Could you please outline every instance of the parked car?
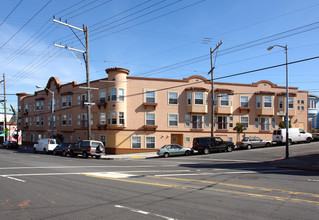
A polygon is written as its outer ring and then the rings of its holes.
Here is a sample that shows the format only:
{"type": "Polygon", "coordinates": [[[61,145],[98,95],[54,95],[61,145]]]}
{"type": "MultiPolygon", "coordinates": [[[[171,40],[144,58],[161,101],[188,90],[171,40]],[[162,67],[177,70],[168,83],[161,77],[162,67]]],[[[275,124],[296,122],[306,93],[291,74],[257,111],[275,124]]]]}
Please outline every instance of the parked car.
{"type": "Polygon", "coordinates": [[[227,141],[223,141],[222,138],[218,137],[201,137],[197,138],[194,138],[193,141],[193,150],[195,150],[199,152],[200,153],[208,154],[214,151],[222,151],[224,150],[229,152],[233,151],[233,150],[235,146],[233,142],[227,141]]]}
{"type": "Polygon", "coordinates": [[[45,154],[53,151],[56,147],[57,146],[61,143],[60,140],[56,139],[50,139],[46,138],[48,139],[39,139],[37,143],[35,145],[34,143],[33,149],[34,153],[41,152],[43,152],[45,154]]]}
{"type": "Polygon", "coordinates": [[[84,141],[79,141],[76,145],[72,146],[70,146],[70,156],[75,157],[79,154],[81,154],[83,158],[87,158],[89,156],[95,156],[96,159],[100,159],[103,154],[104,156],[105,152],[105,148],[102,142],[101,141],[91,140],[82,140],[84,141]]]}
{"type": "Polygon", "coordinates": [[[70,147],[75,145],[75,143],[64,143],[64,142],[60,144],[53,150],[53,154],[56,155],[60,155],[65,156],[69,155],[70,151],[69,152],[70,147]]]}
{"type": "Polygon", "coordinates": [[[1,145],[5,148],[10,149],[18,149],[19,147],[18,143],[15,141],[6,141],[1,145]]]}
{"type": "Polygon", "coordinates": [[[257,147],[264,147],[264,146],[268,147],[272,145],[272,141],[270,140],[264,140],[258,137],[244,137],[241,141],[236,143],[237,146],[241,148],[245,148],[249,149],[257,147]]]}
{"type": "Polygon", "coordinates": [[[313,140],[318,141],[319,139],[319,133],[312,133],[312,136],[313,140]]]}
{"type": "Polygon", "coordinates": [[[191,148],[187,148],[177,144],[169,144],[165,145],[161,148],[157,150],[157,155],[162,156],[166,158],[170,156],[184,155],[188,156],[192,154],[193,152],[193,150],[191,148]]]}
{"type": "MultiPolygon", "coordinates": [[[[300,128],[289,128],[288,131],[289,132],[288,137],[289,144],[300,142],[306,142],[308,143],[312,141],[312,134],[307,132],[300,128]]],[[[286,143],[286,129],[279,129],[273,131],[273,135],[272,142],[274,143],[281,144],[286,143]]]]}

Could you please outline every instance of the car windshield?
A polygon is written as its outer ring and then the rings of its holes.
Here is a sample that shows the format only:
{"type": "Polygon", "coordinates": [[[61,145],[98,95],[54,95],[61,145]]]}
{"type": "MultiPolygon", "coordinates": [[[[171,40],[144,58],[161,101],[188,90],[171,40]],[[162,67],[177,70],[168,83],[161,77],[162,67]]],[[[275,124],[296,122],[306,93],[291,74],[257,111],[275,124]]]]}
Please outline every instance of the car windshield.
{"type": "Polygon", "coordinates": [[[250,139],[247,137],[245,137],[241,140],[244,141],[248,141],[250,139]]]}

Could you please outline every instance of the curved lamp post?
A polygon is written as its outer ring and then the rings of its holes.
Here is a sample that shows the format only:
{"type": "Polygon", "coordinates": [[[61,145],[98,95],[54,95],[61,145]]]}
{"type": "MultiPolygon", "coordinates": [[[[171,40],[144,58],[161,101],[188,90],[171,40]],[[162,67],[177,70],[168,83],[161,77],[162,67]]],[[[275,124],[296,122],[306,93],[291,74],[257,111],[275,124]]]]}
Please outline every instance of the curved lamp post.
{"type": "Polygon", "coordinates": [[[53,139],[54,122],[54,91],[51,90],[47,88],[42,86],[36,85],[36,88],[43,88],[50,92],[52,95],[52,99],[51,103],[52,101],[51,108],[51,139],[53,139]]]}
{"type": "Polygon", "coordinates": [[[289,97],[288,88],[288,46],[276,45],[274,45],[267,48],[268,51],[272,50],[275,46],[280,47],[285,49],[286,57],[286,120],[285,118],[286,124],[286,154],[285,159],[289,159],[289,136],[288,138],[289,132],[289,110],[288,101],[289,97]]]}

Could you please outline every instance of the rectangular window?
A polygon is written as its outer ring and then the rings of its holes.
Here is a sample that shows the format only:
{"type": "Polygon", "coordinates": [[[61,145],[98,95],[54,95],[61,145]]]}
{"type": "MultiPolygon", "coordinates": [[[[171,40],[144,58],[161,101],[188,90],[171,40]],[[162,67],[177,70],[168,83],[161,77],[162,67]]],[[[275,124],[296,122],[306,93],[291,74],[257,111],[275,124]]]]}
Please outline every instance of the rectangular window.
{"type": "Polygon", "coordinates": [[[256,106],[257,108],[261,108],[261,98],[262,97],[258,96],[256,98],[256,106]]]}
{"type": "Polygon", "coordinates": [[[82,114],[82,127],[88,127],[88,119],[87,114],[82,114]]]}
{"type": "Polygon", "coordinates": [[[155,125],[155,113],[146,113],[146,123],[145,121],[146,125],[155,125]]]}
{"type": "Polygon", "coordinates": [[[218,129],[225,130],[227,130],[227,116],[218,116],[217,119],[218,129]]]}
{"type": "Polygon", "coordinates": [[[240,121],[243,125],[244,123],[244,125],[247,129],[249,125],[249,118],[246,116],[242,116],[240,117],[240,121]]]}
{"type": "Polygon", "coordinates": [[[111,101],[117,101],[117,89],[115,88],[111,88],[111,101]]]}
{"type": "Polygon", "coordinates": [[[100,90],[99,93],[99,102],[101,103],[105,103],[106,101],[106,90],[100,90]]]}
{"type": "Polygon", "coordinates": [[[120,125],[124,125],[125,123],[125,121],[124,112],[119,112],[119,123],[120,125]]]}
{"type": "Polygon", "coordinates": [[[279,97],[279,109],[283,109],[284,107],[284,98],[283,97],[279,97]]]}
{"type": "Polygon", "coordinates": [[[110,113],[109,111],[108,118],[108,124],[112,125],[116,125],[117,123],[117,112],[115,111],[111,111],[110,113]]]}
{"type": "Polygon", "coordinates": [[[293,97],[289,97],[288,100],[288,105],[289,109],[293,109],[294,107],[294,98],[293,97]]]}
{"type": "Polygon", "coordinates": [[[146,148],[155,148],[155,137],[146,137],[146,148]]]}
{"type": "Polygon", "coordinates": [[[106,113],[105,112],[101,112],[100,115],[100,119],[99,124],[105,125],[106,123],[106,113]]]}
{"type": "Polygon", "coordinates": [[[169,126],[173,127],[177,127],[178,125],[178,115],[176,114],[169,114],[169,126]]]}
{"type": "Polygon", "coordinates": [[[44,109],[44,101],[40,101],[40,110],[43,111],[44,109]]]}
{"type": "Polygon", "coordinates": [[[192,94],[193,93],[189,92],[187,94],[187,105],[191,105],[192,104],[191,100],[192,96],[192,94]]]}
{"type": "Polygon", "coordinates": [[[199,115],[192,115],[192,129],[202,129],[203,127],[203,116],[199,115]]]}
{"type": "Polygon", "coordinates": [[[145,99],[146,103],[155,103],[155,91],[146,91],[145,94],[145,99]]]}
{"type": "Polygon", "coordinates": [[[270,118],[261,118],[261,130],[268,131],[270,130],[270,118]]]}
{"type": "Polygon", "coordinates": [[[66,126],[67,124],[67,115],[62,115],[62,126],[66,126]]]}
{"type": "Polygon", "coordinates": [[[44,117],[40,117],[40,125],[43,126],[44,124],[44,117]]]}
{"type": "Polygon", "coordinates": [[[267,108],[271,108],[272,106],[272,97],[270,96],[264,96],[264,107],[267,108]]]}
{"type": "Polygon", "coordinates": [[[39,108],[39,104],[40,106],[39,101],[37,101],[36,104],[36,109],[38,112],[39,108]]]}
{"type": "Polygon", "coordinates": [[[249,106],[248,97],[249,96],[241,96],[240,99],[240,106],[243,107],[248,107],[249,106]]]}
{"type": "Polygon", "coordinates": [[[119,88],[119,101],[124,101],[124,89],[119,88]]]}
{"type": "Polygon", "coordinates": [[[190,142],[191,140],[191,138],[189,137],[185,137],[185,142],[190,142]]]}
{"type": "Polygon", "coordinates": [[[229,95],[224,93],[220,94],[221,97],[220,98],[220,105],[223,106],[229,106],[229,95]]]}
{"type": "Polygon", "coordinates": [[[38,127],[40,123],[40,119],[38,115],[36,118],[36,124],[38,127]]]}
{"type": "Polygon", "coordinates": [[[67,105],[66,98],[68,97],[64,96],[62,98],[62,108],[65,108],[67,105]]]}
{"type": "Polygon", "coordinates": [[[134,148],[141,148],[141,137],[139,136],[132,136],[131,141],[131,147],[134,148]]]}
{"type": "Polygon", "coordinates": [[[71,107],[72,105],[72,96],[68,96],[68,107],[71,107]]]}
{"type": "Polygon", "coordinates": [[[185,127],[190,127],[190,116],[191,115],[187,114],[185,116],[185,127]]]}
{"type": "Polygon", "coordinates": [[[169,104],[178,104],[178,93],[176,92],[169,92],[169,104]]]}
{"type": "Polygon", "coordinates": [[[195,104],[198,105],[203,105],[204,103],[204,93],[200,92],[195,92],[195,104]]]}
{"type": "Polygon", "coordinates": [[[71,126],[72,126],[72,114],[69,114],[68,117],[68,125],[71,126]]]}

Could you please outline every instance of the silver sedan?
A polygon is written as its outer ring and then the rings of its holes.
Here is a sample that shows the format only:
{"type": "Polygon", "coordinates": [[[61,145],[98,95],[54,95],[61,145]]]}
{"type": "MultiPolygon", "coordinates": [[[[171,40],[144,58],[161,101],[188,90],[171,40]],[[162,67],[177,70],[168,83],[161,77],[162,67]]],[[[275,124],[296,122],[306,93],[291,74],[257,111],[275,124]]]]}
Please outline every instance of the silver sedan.
{"type": "Polygon", "coordinates": [[[258,137],[244,137],[242,140],[242,141],[236,143],[236,145],[240,148],[245,148],[250,149],[256,147],[264,147],[264,146],[268,147],[272,145],[272,141],[268,140],[264,140],[258,137]]]}
{"type": "Polygon", "coordinates": [[[192,154],[193,152],[194,151],[190,148],[182,147],[181,145],[175,144],[167,144],[169,145],[164,145],[162,148],[158,149],[157,154],[157,155],[165,157],[165,158],[171,156],[184,155],[188,156],[192,154]]]}

